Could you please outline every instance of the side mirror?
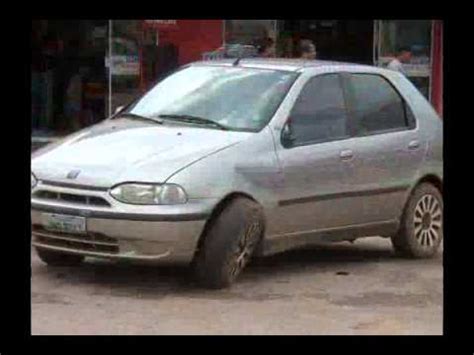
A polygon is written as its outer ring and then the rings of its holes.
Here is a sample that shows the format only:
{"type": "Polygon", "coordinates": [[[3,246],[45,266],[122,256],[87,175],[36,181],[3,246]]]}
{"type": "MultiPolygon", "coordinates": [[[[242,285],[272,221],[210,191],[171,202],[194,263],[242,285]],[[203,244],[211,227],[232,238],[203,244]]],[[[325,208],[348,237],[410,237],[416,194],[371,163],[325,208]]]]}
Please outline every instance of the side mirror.
{"type": "Polygon", "coordinates": [[[286,148],[292,148],[294,144],[295,138],[292,127],[291,126],[291,122],[289,119],[286,124],[284,126],[281,133],[281,141],[282,145],[286,148]]]}
{"type": "Polygon", "coordinates": [[[124,106],[120,106],[116,108],[115,113],[116,114],[117,114],[124,109],[124,106]]]}

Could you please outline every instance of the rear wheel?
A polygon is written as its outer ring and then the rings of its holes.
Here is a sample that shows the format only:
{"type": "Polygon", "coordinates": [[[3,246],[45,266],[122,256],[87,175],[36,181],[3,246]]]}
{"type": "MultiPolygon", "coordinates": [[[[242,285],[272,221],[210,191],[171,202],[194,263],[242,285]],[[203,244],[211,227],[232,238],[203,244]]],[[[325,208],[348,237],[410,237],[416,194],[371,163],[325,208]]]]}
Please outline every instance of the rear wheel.
{"type": "Polygon", "coordinates": [[[261,238],[263,230],[263,214],[259,205],[249,199],[241,198],[237,198],[229,203],[211,224],[206,233],[202,244],[196,255],[193,265],[196,278],[199,284],[205,287],[212,288],[224,288],[230,286],[236,279],[250,260],[261,238]]]}
{"type": "Polygon", "coordinates": [[[408,202],[403,215],[399,231],[396,235],[392,237],[392,243],[396,252],[400,255],[407,257],[418,258],[426,258],[434,256],[437,252],[443,239],[443,202],[441,194],[437,188],[428,183],[421,183],[413,192],[408,202]]]}
{"type": "Polygon", "coordinates": [[[83,261],[84,257],[80,255],[68,254],[63,253],[44,249],[40,248],[36,248],[36,251],[41,261],[45,263],[50,266],[76,266],[80,265],[83,261]]]}

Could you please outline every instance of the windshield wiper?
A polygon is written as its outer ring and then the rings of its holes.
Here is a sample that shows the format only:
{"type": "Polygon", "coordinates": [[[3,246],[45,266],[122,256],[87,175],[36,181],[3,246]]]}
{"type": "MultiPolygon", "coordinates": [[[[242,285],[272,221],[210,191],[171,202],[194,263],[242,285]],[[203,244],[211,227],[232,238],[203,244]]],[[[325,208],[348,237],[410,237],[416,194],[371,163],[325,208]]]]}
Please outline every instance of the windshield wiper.
{"type": "Polygon", "coordinates": [[[162,114],[157,117],[161,118],[175,120],[179,121],[195,123],[199,124],[210,125],[217,127],[223,130],[229,130],[230,128],[215,121],[205,118],[190,115],[170,114],[162,114]]]}
{"type": "Polygon", "coordinates": [[[135,119],[145,120],[154,122],[159,124],[163,124],[163,120],[157,119],[158,118],[144,116],[132,113],[124,113],[120,114],[116,117],[127,117],[135,119]]]}

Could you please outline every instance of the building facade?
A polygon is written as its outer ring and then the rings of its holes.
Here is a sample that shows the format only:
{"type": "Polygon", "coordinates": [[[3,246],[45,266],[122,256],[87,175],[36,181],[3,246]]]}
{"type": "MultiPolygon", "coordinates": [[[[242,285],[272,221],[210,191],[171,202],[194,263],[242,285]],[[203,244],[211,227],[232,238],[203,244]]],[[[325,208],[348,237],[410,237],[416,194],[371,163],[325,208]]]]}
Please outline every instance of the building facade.
{"type": "Polygon", "coordinates": [[[273,38],[276,44],[276,57],[298,57],[297,43],[302,39],[312,40],[316,44],[318,59],[353,62],[374,65],[385,66],[401,47],[408,47],[413,55],[410,62],[403,65],[408,77],[429,100],[442,116],[443,97],[443,22],[439,20],[222,20],[93,20],[67,21],[37,20],[32,22],[32,61],[31,65],[32,123],[34,142],[46,142],[52,137],[61,136],[99,121],[115,112],[116,108],[129,102],[166,74],[182,65],[199,60],[209,60],[231,55],[236,48],[246,48],[250,50],[263,38],[273,38]]]}

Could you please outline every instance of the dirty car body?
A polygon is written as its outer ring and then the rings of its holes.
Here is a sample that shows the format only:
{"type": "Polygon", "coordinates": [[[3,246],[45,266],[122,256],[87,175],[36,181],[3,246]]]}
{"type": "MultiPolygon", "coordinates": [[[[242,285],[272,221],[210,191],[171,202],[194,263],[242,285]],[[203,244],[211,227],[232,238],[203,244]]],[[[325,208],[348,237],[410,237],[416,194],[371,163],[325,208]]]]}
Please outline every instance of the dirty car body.
{"type": "MultiPolygon", "coordinates": [[[[303,245],[348,240],[366,236],[392,236],[399,230],[403,212],[411,193],[420,182],[428,181],[442,190],[442,123],[432,107],[403,75],[385,69],[352,64],[315,61],[244,59],[236,64],[229,60],[193,63],[164,79],[142,97],[109,119],[35,152],[32,156],[32,189],[31,208],[33,244],[38,249],[95,257],[192,263],[210,224],[234,198],[244,198],[259,206],[263,213],[262,234],[253,255],[267,255],[303,245]],[[367,74],[388,84],[399,97],[406,125],[364,132],[355,126],[361,109],[357,104],[356,79],[365,80],[367,74]],[[331,106],[320,108],[326,123],[317,127],[324,133],[312,134],[306,110],[319,95],[304,97],[314,81],[315,88],[323,82],[338,88],[343,107],[331,106]]],[[[373,110],[383,116],[397,108],[382,106],[373,110]]]]}

